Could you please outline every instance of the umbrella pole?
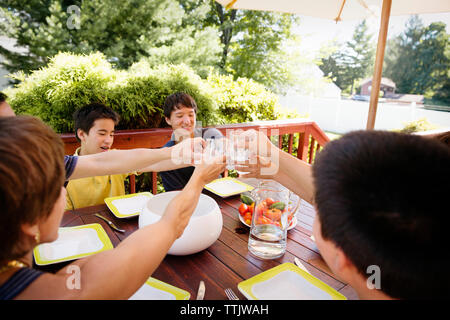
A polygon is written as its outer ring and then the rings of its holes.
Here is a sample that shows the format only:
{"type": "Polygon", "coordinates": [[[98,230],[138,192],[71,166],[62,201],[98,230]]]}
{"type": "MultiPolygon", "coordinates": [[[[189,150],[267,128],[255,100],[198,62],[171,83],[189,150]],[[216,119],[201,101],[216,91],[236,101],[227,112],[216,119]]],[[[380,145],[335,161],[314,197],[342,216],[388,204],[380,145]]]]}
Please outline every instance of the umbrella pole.
{"type": "Polygon", "coordinates": [[[379,92],[380,88],[384,55],[386,43],[392,0],[383,0],[383,3],[381,15],[381,20],[376,54],[376,58],[374,70],[374,74],[372,80],[372,85],[368,117],[366,129],[373,129],[375,124],[379,92]]]}

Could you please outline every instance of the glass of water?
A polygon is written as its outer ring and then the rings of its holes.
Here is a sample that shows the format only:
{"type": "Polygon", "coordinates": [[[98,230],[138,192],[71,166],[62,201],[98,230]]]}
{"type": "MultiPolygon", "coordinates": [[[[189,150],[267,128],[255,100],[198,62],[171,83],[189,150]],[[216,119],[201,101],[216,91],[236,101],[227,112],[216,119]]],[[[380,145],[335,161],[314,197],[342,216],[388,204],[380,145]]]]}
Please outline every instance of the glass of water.
{"type": "Polygon", "coordinates": [[[256,199],[248,243],[248,248],[251,254],[263,259],[274,259],[284,255],[286,248],[286,242],[288,222],[288,218],[289,190],[284,187],[275,181],[271,180],[262,180],[254,193],[256,199]]]}
{"type": "MultiPolygon", "coordinates": [[[[233,139],[221,138],[219,139],[207,139],[206,155],[210,157],[215,157],[221,155],[227,155],[227,170],[234,170],[236,164],[245,162],[249,160],[249,152],[244,146],[234,142],[233,139]]],[[[248,172],[242,172],[236,171],[240,174],[244,174],[248,172]]]]}

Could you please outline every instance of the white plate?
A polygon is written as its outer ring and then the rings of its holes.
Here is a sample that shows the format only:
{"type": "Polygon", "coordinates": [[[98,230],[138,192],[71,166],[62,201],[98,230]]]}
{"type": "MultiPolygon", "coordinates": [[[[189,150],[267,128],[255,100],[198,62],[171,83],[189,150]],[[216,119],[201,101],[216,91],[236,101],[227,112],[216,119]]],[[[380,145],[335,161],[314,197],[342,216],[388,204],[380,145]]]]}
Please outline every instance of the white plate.
{"type": "Polygon", "coordinates": [[[291,263],[284,263],[259,274],[238,284],[238,288],[244,296],[251,300],[346,300],[345,296],[338,292],[334,289],[320,280],[291,263]]]}
{"type": "MultiPolygon", "coordinates": [[[[291,223],[287,229],[287,230],[291,230],[292,229],[296,226],[297,222],[297,219],[294,215],[294,217],[291,221],[291,223]]],[[[251,227],[247,223],[246,224],[242,216],[238,213],[239,218],[242,223],[248,227],[251,227]]]]}
{"type": "Polygon", "coordinates": [[[112,213],[118,218],[128,218],[136,216],[140,214],[143,208],[149,199],[154,196],[149,192],[142,192],[140,193],[131,194],[119,196],[106,198],[104,200],[106,204],[112,213]]]}
{"type": "Polygon", "coordinates": [[[150,277],[142,287],[134,294],[128,300],[188,300],[190,297],[190,293],[186,291],[163,282],[154,278],[150,277]]]}
{"type": "Polygon", "coordinates": [[[80,258],[103,251],[114,248],[105,231],[100,224],[95,223],[91,224],[73,227],[63,227],[58,229],[58,238],[54,242],[38,245],[33,251],[35,259],[37,265],[44,265],[68,261],[80,258]]]}
{"type": "Polygon", "coordinates": [[[222,197],[226,197],[239,194],[247,191],[251,191],[254,187],[249,185],[234,178],[227,177],[225,178],[217,179],[209,183],[210,184],[205,185],[205,189],[214,193],[222,197]]]}

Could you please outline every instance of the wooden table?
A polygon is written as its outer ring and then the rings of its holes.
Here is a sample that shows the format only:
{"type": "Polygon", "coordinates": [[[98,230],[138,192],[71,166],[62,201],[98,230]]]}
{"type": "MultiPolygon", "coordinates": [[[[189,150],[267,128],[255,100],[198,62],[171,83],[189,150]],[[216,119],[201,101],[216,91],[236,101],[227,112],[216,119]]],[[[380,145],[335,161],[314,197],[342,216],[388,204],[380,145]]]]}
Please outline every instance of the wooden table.
{"type": "MultiPolygon", "coordinates": [[[[206,250],[189,256],[177,256],[167,255],[152,277],[160,280],[190,292],[191,298],[195,300],[200,279],[205,282],[206,290],[205,299],[212,300],[223,300],[227,298],[224,292],[224,288],[232,288],[241,299],[246,299],[237,288],[238,283],[285,262],[294,262],[294,257],[298,257],[304,266],[305,270],[329,285],[350,299],[358,299],[354,290],[348,285],[336,279],[321,257],[312,237],[312,225],[315,214],[314,207],[302,199],[297,216],[298,222],[295,228],[288,231],[287,250],[285,255],[275,260],[260,260],[250,254],[247,247],[249,228],[240,222],[238,215],[238,208],[240,204],[239,196],[231,197],[224,199],[205,190],[204,192],[216,200],[222,212],[223,218],[223,228],[218,240],[206,250]]],[[[104,228],[115,247],[138,228],[138,217],[127,219],[117,219],[104,204],[65,212],[61,226],[73,226],[94,223],[99,223],[104,228]],[[120,228],[125,229],[126,233],[119,233],[110,228],[108,224],[93,214],[99,213],[113,221],[120,228]]],[[[52,265],[36,267],[45,271],[55,272],[70,262],[52,265]]]]}

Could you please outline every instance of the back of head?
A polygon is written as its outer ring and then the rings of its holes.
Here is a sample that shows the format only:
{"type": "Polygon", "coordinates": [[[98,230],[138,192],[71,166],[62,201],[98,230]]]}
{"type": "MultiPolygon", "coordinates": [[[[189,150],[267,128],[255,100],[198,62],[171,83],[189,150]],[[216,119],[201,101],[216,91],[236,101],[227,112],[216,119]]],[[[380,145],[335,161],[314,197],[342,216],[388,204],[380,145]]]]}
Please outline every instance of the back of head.
{"type": "Polygon", "coordinates": [[[113,120],[115,125],[117,125],[121,117],[114,111],[110,108],[102,104],[98,103],[91,103],[79,109],[74,113],[73,118],[74,118],[75,134],[78,141],[80,142],[80,140],[77,133],[78,129],[82,129],[85,133],[89,133],[89,130],[94,126],[94,122],[99,119],[109,119],[113,120]]]}
{"type": "Polygon", "coordinates": [[[391,297],[404,299],[448,297],[449,282],[445,266],[450,259],[448,251],[449,239],[447,234],[450,223],[448,208],[448,196],[450,177],[450,149],[438,141],[417,136],[392,132],[376,131],[355,131],[327,144],[314,162],[313,173],[316,192],[315,199],[324,238],[332,241],[344,252],[363,276],[368,277],[367,268],[372,265],[379,266],[381,274],[381,290],[391,297]]]}
{"type": "Polygon", "coordinates": [[[182,92],[178,92],[168,96],[165,101],[163,109],[164,109],[164,116],[168,118],[170,118],[172,111],[173,111],[182,107],[181,106],[194,109],[195,112],[197,112],[197,106],[195,101],[189,94],[182,92]]]}
{"type": "Polygon", "coordinates": [[[34,223],[40,219],[48,216],[60,194],[64,181],[64,146],[59,136],[39,119],[28,116],[16,116],[18,117],[0,118],[0,262],[22,257],[26,250],[17,245],[20,241],[21,237],[20,225],[24,223],[34,223]]]}

